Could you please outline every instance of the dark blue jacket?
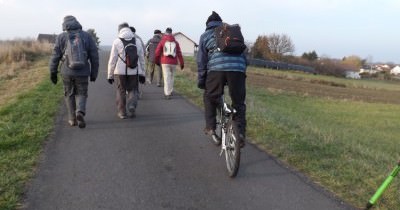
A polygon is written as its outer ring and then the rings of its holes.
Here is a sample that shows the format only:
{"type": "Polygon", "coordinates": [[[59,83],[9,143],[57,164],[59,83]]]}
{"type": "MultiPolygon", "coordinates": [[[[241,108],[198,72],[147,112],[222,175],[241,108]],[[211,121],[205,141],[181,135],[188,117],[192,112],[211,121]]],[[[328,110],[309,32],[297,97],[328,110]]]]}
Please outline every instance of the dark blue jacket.
{"type": "Polygon", "coordinates": [[[212,21],[207,24],[207,28],[205,32],[201,35],[199,43],[199,47],[197,56],[198,76],[198,82],[204,84],[206,77],[208,71],[236,71],[245,73],[246,69],[246,58],[244,54],[238,55],[234,55],[216,51],[216,42],[214,34],[214,28],[222,25],[222,21],[212,21]]]}
{"type": "Polygon", "coordinates": [[[97,46],[92,37],[88,32],[82,31],[82,27],[77,20],[73,19],[66,22],[62,24],[64,32],[57,36],[56,41],[50,61],[49,68],[50,66],[50,72],[58,72],[58,68],[59,64],[63,57],[66,46],[68,35],[68,31],[80,30],[83,35],[83,41],[88,57],[88,61],[86,64],[85,68],[78,70],[71,70],[66,64],[65,66],[63,61],[60,70],[61,74],[71,76],[89,76],[92,78],[97,78],[99,65],[99,58],[97,46]]]}

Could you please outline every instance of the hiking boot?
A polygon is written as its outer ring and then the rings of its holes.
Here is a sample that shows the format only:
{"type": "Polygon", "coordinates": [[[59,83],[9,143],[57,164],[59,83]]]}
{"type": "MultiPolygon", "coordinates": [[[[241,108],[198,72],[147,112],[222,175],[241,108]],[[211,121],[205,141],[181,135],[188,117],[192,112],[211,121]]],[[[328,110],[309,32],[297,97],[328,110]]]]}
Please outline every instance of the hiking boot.
{"type": "Polygon", "coordinates": [[[239,134],[239,140],[238,138],[240,148],[243,148],[245,145],[245,136],[243,134],[239,134]]]}
{"type": "Polygon", "coordinates": [[[128,116],[131,118],[137,117],[136,116],[135,112],[135,108],[136,107],[132,106],[128,108],[128,112],[129,112],[128,116]]]}
{"type": "Polygon", "coordinates": [[[84,118],[84,113],[79,111],[76,115],[76,117],[79,129],[80,128],[85,128],[86,126],[86,124],[84,118]]]}
{"type": "Polygon", "coordinates": [[[157,87],[161,87],[161,84],[159,83],[157,83],[157,87]]]}
{"type": "Polygon", "coordinates": [[[171,99],[171,95],[166,95],[163,97],[167,100],[170,100],[171,99]]]}
{"type": "Polygon", "coordinates": [[[77,124],[77,123],[76,119],[72,120],[68,120],[68,124],[71,126],[76,126],[77,124]]]}

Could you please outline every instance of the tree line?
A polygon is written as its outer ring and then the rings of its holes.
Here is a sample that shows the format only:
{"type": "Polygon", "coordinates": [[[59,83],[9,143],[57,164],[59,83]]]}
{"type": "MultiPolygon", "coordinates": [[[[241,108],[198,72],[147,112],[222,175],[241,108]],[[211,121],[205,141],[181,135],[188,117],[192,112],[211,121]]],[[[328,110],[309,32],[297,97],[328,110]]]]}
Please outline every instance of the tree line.
{"type": "Polygon", "coordinates": [[[250,58],[261,59],[277,62],[284,62],[292,64],[314,67],[316,73],[321,74],[338,76],[341,77],[346,75],[346,71],[357,71],[368,63],[370,59],[361,59],[359,56],[353,55],[348,56],[341,59],[334,59],[327,57],[319,56],[315,50],[309,52],[305,52],[300,56],[294,56],[295,46],[293,42],[289,36],[285,34],[279,34],[274,33],[267,35],[259,35],[254,43],[248,43],[249,55],[250,58]]]}

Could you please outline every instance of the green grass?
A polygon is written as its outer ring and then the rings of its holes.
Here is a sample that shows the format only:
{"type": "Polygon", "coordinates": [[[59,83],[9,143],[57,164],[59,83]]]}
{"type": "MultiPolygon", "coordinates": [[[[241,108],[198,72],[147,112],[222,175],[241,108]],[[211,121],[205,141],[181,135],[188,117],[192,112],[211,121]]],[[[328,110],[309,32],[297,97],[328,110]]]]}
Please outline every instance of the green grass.
{"type": "Polygon", "coordinates": [[[321,75],[305,74],[300,72],[280,70],[275,70],[262,68],[250,67],[248,70],[249,72],[258,74],[267,75],[275,77],[279,77],[284,78],[290,80],[297,80],[311,82],[323,82],[335,84],[341,86],[352,88],[363,88],[377,90],[385,90],[400,91],[400,81],[371,80],[364,79],[360,80],[354,79],[341,78],[330,76],[321,75]]]}
{"type": "MultiPolygon", "coordinates": [[[[247,93],[247,105],[248,135],[249,139],[276,157],[306,174],[313,180],[325,187],[339,197],[355,206],[363,207],[370,197],[396,164],[399,157],[400,146],[398,142],[400,131],[398,124],[400,117],[400,106],[396,105],[338,100],[306,96],[299,94],[280,92],[272,92],[265,88],[256,88],[248,84],[247,93]]],[[[195,77],[187,74],[178,73],[176,79],[176,89],[181,93],[188,96],[194,103],[202,107],[202,92],[195,87],[195,77]]],[[[399,182],[394,181],[377,204],[377,209],[398,209],[400,202],[399,182]]],[[[381,83],[373,84],[380,88],[381,83]]]]}
{"type": "Polygon", "coordinates": [[[35,88],[28,92],[18,96],[16,100],[12,103],[0,108],[0,209],[16,209],[19,201],[24,189],[25,183],[33,176],[35,167],[37,163],[39,154],[42,150],[43,142],[52,130],[54,126],[54,117],[58,109],[62,95],[62,90],[60,85],[54,86],[47,80],[42,82],[35,88]]]}

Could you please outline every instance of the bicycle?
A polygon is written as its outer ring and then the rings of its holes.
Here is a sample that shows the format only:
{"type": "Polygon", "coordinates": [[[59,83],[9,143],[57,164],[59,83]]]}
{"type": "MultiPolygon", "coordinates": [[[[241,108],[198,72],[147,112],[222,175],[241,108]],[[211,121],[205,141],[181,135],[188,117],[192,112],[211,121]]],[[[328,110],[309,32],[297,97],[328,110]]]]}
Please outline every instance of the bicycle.
{"type": "Polygon", "coordinates": [[[221,147],[220,156],[225,152],[225,157],[228,174],[232,179],[237,175],[240,163],[240,157],[241,153],[240,148],[238,127],[236,123],[233,121],[233,117],[236,113],[236,111],[231,105],[227,104],[223,95],[221,98],[221,104],[217,107],[216,126],[215,135],[212,135],[212,139],[214,144],[221,147]]]}

